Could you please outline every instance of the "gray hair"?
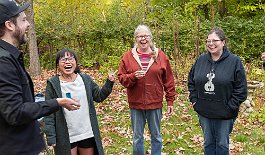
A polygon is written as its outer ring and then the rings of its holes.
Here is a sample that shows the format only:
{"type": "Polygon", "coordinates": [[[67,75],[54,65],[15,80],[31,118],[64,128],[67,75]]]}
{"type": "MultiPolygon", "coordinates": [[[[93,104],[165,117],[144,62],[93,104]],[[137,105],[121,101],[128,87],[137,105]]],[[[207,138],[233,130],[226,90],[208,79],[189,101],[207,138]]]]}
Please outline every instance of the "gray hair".
{"type": "Polygon", "coordinates": [[[148,26],[144,25],[138,25],[136,29],[135,30],[134,35],[135,45],[134,43],[134,48],[137,48],[137,45],[136,38],[139,32],[147,32],[150,36],[150,47],[153,52],[155,48],[156,48],[154,44],[153,43],[152,39],[153,37],[151,31],[148,26]]]}

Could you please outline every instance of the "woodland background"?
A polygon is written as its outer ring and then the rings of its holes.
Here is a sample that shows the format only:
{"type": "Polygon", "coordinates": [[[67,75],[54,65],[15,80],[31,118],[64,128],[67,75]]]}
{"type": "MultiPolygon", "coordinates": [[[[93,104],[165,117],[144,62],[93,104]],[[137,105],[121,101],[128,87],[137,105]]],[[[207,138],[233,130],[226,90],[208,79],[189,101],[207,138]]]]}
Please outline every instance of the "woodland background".
{"type": "MultiPolygon", "coordinates": [[[[163,152],[169,154],[202,154],[203,139],[196,115],[187,99],[187,89],[186,84],[188,71],[197,56],[205,51],[205,41],[207,32],[214,27],[219,27],[224,30],[228,39],[228,46],[230,50],[241,58],[245,66],[248,80],[265,81],[265,75],[260,58],[260,54],[265,51],[265,0],[259,0],[134,0],[16,0],[21,3],[28,1],[33,4],[27,12],[28,17],[32,27],[29,33],[29,44],[20,48],[27,53],[25,53],[29,71],[33,77],[37,92],[44,93],[46,81],[50,76],[54,75],[55,61],[55,56],[58,50],[66,47],[74,50],[79,54],[80,62],[83,72],[88,73],[100,84],[104,82],[108,68],[116,71],[123,53],[133,46],[134,42],[133,33],[138,24],[147,24],[153,32],[153,39],[157,47],[161,48],[169,56],[175,74],[177,97],[174,107],[176,113],[170,118],[163,118],[162,128],[163,140],[163,152]]],[[[117,81],[112,94],[107,100],[97,106],[98,115],[106,154],[131,154],[131,131],[128,107],[126,100],[126,91],[117,81]]],[[[247,117],[239,116],[231,137],[231,154],[265,154],[265,121],[264,88],[260,88],[254,93],[255,111],[247,117]]],[[[149,133],[145,132],[146,141],[147,150],[150,145],[149,133]]]]}
{"type": "Polygon", "coordinates": [[[28,61],[32,64],[30,69],[32,74],[37,73],[35,67],[50,68],[54,68],[54,56],[57,51],[65,47],[76,50],[79,54],[82,65],[92,69],[101,69],[105,67],[112,67],[116,69],[123,53],[134,45],[133,32],[137,25],[142,24],[147,24],[152,30],[156,46],[163,49],[173,62],[182,64],[182,60],[188,57],[195,57],[199,54],[205,52],[205,46],[204,44],[207,32],[214,27],[221,27],[226,33],[230,50],[234,53],[240,56],[245,63],[252,63],[261,67],[260,55],[265,49],[265,0],[159,0],[58,0],[29,0],[33,3],[32,8],[35,14],[30,9],[29,14],[33,27],[29,37],[37,43],[28,44],[30,48],[36,44],[37,48],[30,49],[30,53],[39,52],[36,54],[30,54],[35,58],[28,61]],[[41,63],[33,61],[39,58],[41,63]]]}

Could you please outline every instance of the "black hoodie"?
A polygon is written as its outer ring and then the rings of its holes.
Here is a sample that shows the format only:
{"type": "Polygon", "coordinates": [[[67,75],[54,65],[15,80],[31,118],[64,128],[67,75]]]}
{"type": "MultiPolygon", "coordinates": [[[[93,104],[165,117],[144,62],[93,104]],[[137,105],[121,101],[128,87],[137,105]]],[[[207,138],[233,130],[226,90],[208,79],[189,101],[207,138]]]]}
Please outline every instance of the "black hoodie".
{"type": "Polygon", "coordinates": [[[224,50],[219,60],[213,61],[209,52],[198,57],[196,61],[193,65],[188,76],[188,89],[190,93],[189,97],[191,102],[195,103],[194,108],[197,113],[203,116],[208,118],[223,119],[227,119],[236,118],[238,114],[240,104],[247,98],[247,83],[244,68],[240,58],[235,55],[230,53],[225,47],[224,50]]]}

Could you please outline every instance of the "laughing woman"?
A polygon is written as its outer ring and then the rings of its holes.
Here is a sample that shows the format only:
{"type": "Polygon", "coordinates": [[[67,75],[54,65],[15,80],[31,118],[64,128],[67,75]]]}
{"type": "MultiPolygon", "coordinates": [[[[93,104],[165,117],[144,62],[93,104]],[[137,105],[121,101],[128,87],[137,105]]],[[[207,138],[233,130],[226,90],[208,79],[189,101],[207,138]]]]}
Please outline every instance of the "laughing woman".
{"type": "Polygon", "coordinates": [[[171,116],[173,112],[173,104],[176,95],[173,72],[171,68],[170,62],[166,54],[160,49],[155,47],[152,41],[152,35],[148,26],[144,25],[139,25],[135,30],[134,36],[135,42],[135,47],[129,50],[124,54],[119,67],[118,78],[120,82],[127,90],[127,96],[129,104],[133,135],[133,155],[145,155],[144,142],[144,129],[147,122],[151,137],[151,155],[161,155],[162,147],[162,137],[160,131],[162,115],[163,100],[164,94],[167,102],[167,110],[166,115],[171,116]]]}
{"type": "Polygon", "coordinates": [[[239,111],[239,106],[247,98],[247,83],[244,68],[240,58],[230,52],[226,46],[226,39],[223,30],[216,28],[209,32],[206,41],[207,53],[201,55],[192,67],[188,77],[188,88],[190,93],[189,97],[194,109],[198,114],[200,123],[204,136],[204,155],[229,155],[229,135],[232,131],[234,123],[239,111]]]}
{"type": "Polygon", "coordinates": [[[46,94],[46,99],[49,99],[61,97],[68,97],[79,101],[80,105],[80,109],[75,111],[69,111],[63,107],[59,111],[44,118],[45,124],[45,131],[47,138],[48,145],[54,146],[55,155],[92,155],[97,154],[102,155],[104,154],[100,134],[95,108],[93,101],[101,102],[107,98],[111,92],[114,82],[114,74],[109,74],[107,80],[101,90],[98,85],[91,79],[89,75],[81,74],[77,64],[77,57],[74,51],[67,49],[63,49],[58,52],[56,59],[56,73],[58,69],[58,74],[47,81],[46,94]]]}

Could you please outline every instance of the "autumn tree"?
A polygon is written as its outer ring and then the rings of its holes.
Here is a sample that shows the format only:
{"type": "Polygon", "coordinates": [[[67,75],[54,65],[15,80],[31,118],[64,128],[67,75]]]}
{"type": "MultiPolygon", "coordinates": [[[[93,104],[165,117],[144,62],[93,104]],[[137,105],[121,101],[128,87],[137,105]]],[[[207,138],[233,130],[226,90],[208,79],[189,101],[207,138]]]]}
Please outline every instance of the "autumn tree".
{"type": "Polygon", "coordinates": [[[28,40],[29,38],[28,44],[30,59],[30,63],[29,70],[31,75],[39,75],[41,73],[39,57],[37,43],[36,31],[35,26],[34,17],[33,4],[33,0],[17,0],[17,2],[21,4],[22,3],[29,2],[31,4],[27,10],[25,11],[27,15],[28,20],[30,24],[30,28],[28,32],[28,40]]]}
{"type": "Polygon", "coordinates": [[[30,66],[29,68],[31,75],[39,75],[41,72],[39,57],[38,49],[37,44],[36,30],[35,25],[34,18],[33,1],[34,0],[26,0],[32,4],[30,6],[27,13],[29,22],[30,22],[30,28],[28,32],[29,40],[29,44],[30,62],[30,66]]]}

